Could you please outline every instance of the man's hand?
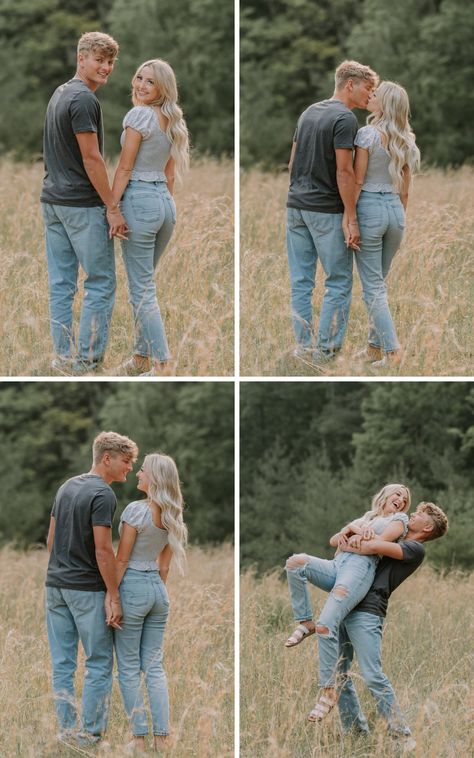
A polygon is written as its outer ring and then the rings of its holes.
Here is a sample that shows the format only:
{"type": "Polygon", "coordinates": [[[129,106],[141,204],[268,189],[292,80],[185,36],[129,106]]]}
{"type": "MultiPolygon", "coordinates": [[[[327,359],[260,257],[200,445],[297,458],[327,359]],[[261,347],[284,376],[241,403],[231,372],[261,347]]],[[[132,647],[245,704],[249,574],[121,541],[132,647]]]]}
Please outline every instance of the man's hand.
{"type": "Polygon", "coordinates": [[[362,538],[365,540],[370,540],[375,538],[375,531],[370,527],[364,527],[362,533],[362,538]]]}
{"type": "Polygon", "coordinates": [[[130,231],[126,221],[117,205],[111,209],[107,209],[107,219],[109,226],[109,239],[116,237],[123,240],[128,239],[127,233],[130,231]]]}
{"type": "Polygon", "coordinates": [[[344,230],[344,234],[346,241],[346,245],[357,252],[360,251],[360,233],[357,219],[347,220],[347,238],[344,230]]]}
{"type": "Polygon", "coordinates": [[[361,546],[362,536],[363,535],[355,534],[349,538],[348,542],[348,546],[356,550],[360,550],[361,546]]]}
{"type": "Polygon", "coordinates": [[[106,617],[106,624],[116,629],[123,629],[120,625],[123,615],[120,599],[120,596],[116,597],[113,600],[111,596],[107,591],[104,602],[106,617]]]}

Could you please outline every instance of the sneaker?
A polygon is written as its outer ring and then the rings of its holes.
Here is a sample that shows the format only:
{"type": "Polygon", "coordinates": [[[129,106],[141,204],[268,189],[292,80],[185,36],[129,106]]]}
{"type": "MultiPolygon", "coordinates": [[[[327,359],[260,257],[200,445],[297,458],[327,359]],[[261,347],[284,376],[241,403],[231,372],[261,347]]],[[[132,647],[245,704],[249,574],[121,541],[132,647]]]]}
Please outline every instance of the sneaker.
{"type": "Polygon", "coordinates": [[[89,362],[80,360],[76,358],[72,363],[70,373],[75,376],[80,376],[88,374],[92,372],[97,372],[101,365],[102,361],[89,362]]]}
{"type": "Polygon", "coordinates": [[[88,748],[98,745],[102,739],[101,735],[98,735],[83,731],[76,733],[75,738],[76,744],[80,747],[88,748]]]}
{"type": "Polygon", "coordinates": [[[324,351],[320,348],[306,347],[299,345],[293,350],[293,357],[294,357],[312,367],[319,368],[323,365],[330,362],[335,359],[338,351],[324,351]]]}
{"type": "Polygon", "coordinates": [[[73,362],[74,362],[72,357],[68,356],[57,355],[51,362],[51,368],[55,371],[64,375],[70,375],[72,371],[73,362]]]}

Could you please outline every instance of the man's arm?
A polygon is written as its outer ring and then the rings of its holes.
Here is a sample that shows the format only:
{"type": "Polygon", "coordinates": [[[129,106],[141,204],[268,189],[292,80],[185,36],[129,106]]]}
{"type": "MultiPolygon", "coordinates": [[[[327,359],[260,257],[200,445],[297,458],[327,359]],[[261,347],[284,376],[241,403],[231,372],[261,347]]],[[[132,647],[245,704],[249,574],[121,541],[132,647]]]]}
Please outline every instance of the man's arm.
{"type": "Polygon", "coordinates": [[[288,170],[291,178],[291,174],[295,155],[297,143],[293,142],[289,161],[288,166],[288,170]]]}
{"type": "Polygon", "coordinates": [[[51,553],[53,545],[54,540],[55,528],[55,518],[51,515],[49,529],[47,539],[47,548],[49,553],[51,553]]]}
{"type": "Polygon", "coordinates": [[[107,589],[105,604],[107,623],[115,628],[120,628],[119,625],[122,618],[122,611],[116,576],[116,566],[112,543],[111,532],[111,528],[104,526],[93,526],[93,531],[95,547],[95,554],[99,570],[107,589]]]}
{"type": "Polygon", "coordinates": [[[79,146],[85,170],[90,181],[104,203],[107,210],[107,219],[110,228],[109,235],[125,239],[124,233],[127,228],[126,220],[121,213],[117,203],[114,200],[104,160],[100,152],[97,134],[94,132],[82,132],[75,135],[79,146]]]}
{"type": "Polygon", "coordinates": [[[352,149],[348,148],[335,148],[336,160],[336,177],[338,189],[344,206],[344,217],[346,226],[344,229],[344,234],[349,246],[355,250],[359,250],[360,236],[356,212],[356,186],[352,155],[352,149]]]}
{"type": "Polygon", "coordinates": [[[363,555],[371,555],[378,554],[399,560],[403,559],[403,551],[400,544],[380,539],[373,539],[375,540],[363,541],[361,542],[359,547],[355,547],[348,544],[340,549],[345,552],[350,552],[363,555]]]}

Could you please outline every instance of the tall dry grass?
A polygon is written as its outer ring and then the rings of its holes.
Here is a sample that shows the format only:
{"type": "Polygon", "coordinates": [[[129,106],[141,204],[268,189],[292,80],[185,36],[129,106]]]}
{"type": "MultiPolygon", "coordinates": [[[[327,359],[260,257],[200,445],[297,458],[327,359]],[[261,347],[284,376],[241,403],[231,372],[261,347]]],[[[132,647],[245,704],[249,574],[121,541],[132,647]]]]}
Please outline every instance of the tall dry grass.
{"type": "MultiPolygon", "coordinates": [[[[233,163],[207,160],[195,164],[176,195],[178,221],[175,233],[157,269],[158,297],[172,356],[168,371],[171,376],[233,376],[234,263],[233,246],[233,163]]],[[[2,159],[0,167],[0,322],[2,326],[0,342],[0,376],[43,376],[51,374],[52,345],[49,332],[48,289],[43,225],[39,201],[43,171],[41,165],[18,164],[2,159]]],[[[109,344],[102,373],[108,375],[131,354],[133,343],[133,322],[127,296],[126,275],[121,259],[120,246],[116,241],[117,281],[118,285],[109,344]]],[[[76,322],[81,299],[80,295],[76,300],[76,322]]]]}
{"type": "MultiPolygon", "coordinates": [[[[431,376],[474,375],[474,169],[449,172],[432,171],[416,178],[408,208],[406,238],[394,261],[389,277],[389,303],[405,354],[400,369],[378,369],[378,375],[431,376]]],[[[367,336],[367,317],[356,270],[351,312],[345,344],[342,353],[335,362],[321,370],[305,366],[291,356],[294,345],[289,298],[289,281],[285,240],[285,210],[288,181],[287,173],[279,176],[264,174],[256,170],[241,176],[241,287],[240,300],[241,326],[241,376],[285,376],[304,375],[352,376],[371,375],[372,369],[353,356],[364,346],[367,336]]],[[[323,274],[319,268],[314,299],[316,320],[323,295],[323,274]]]]}
{"type": "MultiPolygon", "coordinates": [[[[189,550],[189,567],[184,579],[171,571],[168,585],[171,604],[171,612],[165,635],[165,663],[170,693],[171,721],[175,744],[166,754],[178,758],[185,756],[228,758],[233,755],[233,660],[234,638],[233,607],[233,551],[229,545],[220,548],[204,550],[194,547],[189,550]]],[[[44,549],[24,554],[5,549],[0,554],[0,758],[66,758],[76,754],[89,755],[88,751],[76,751],[59,745],[55,738],[57,731],[50,681],[51,671],[44,616],[44,580],[48,557],[44,549]]],[[[110,745],[90,754],[119,757],[125,753],[121,747],[130,739],[118,685],[114,676],[111,713],[107,738],[110,745]]],[[[83,675],[83,657],[81,653],[77,679],[80,687],[83,675]]]]}
{"type": "MultiPolygon", "coordinates": [[[[241,728],[241,758],[366,758],[373,756],[388,758],[400,754],[387,737],[384,724],[377,718],[373,699],[364,687],[355,664],[353,679],[372,730],[370,737],[342,738],[337,711],[333,712],[323,724],[309,723],[306,718],[317,697],[317,640],[313,636],[294,649],[284,649],[284,642],[294,627],[286,584],[275,573],[258,580],[249,572],[241,577],[241,688],[240,692],[241,728]]],[[[474,733],[472,729],[474,653],[473,633],[474,627],[474,573],[469,578],[458,575],[438,576],[428,567],[422,567],[396,591],[391,600],[383,640],[383,668],[392,682],[417,744],[415,758],[451,758],[474,755],[474,733]]],[[[315,591],[315,614],[325,593],[315,591]]]]}

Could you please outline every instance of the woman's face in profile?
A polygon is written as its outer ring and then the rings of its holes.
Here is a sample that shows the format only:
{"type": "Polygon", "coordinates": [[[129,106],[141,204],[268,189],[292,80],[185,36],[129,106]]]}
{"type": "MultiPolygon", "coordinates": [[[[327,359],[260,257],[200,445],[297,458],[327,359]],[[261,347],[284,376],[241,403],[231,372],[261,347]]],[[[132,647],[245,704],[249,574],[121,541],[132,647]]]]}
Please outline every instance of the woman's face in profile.
{"type": "Polygon", "coordinates": [[[371,94],[367,106],[367,110],[372,113],[380,112],[381,108],[378,92],[378,89],[375,89],[371,94]]]}
{"type": "Polygon", "coordinates": [[[148,493],[149,479],[142,466],[137,473],[137,477],[138,481],[137,484],[137,489],[148,493]]]}

